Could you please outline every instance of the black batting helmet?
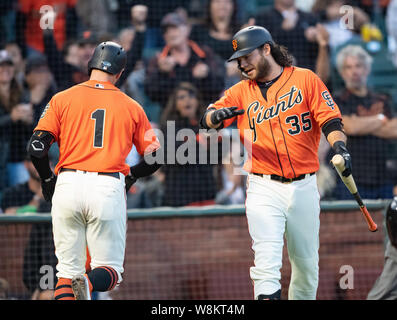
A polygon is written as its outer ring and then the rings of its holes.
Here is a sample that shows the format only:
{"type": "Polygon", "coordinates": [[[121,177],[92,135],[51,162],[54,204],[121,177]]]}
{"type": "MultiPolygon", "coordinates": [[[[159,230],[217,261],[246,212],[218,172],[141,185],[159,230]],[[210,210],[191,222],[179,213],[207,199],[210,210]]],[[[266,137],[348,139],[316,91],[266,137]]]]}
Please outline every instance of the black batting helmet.
{"type": "Polygon", "coordinates": [[[118,44],[114,42],[107,41],[101,43],[96,47],[92,57],[88,64],[88,71],[90,75],[92,69],[97,69],[108,73],[113,75],[118,73],[124,69],[127,61],[126,53],[122,47],[118,44]]]}
{"type": "Polygon", "coordinates": [[[233,37],[232,41],[232,45],[234,52],[232,56],[228,60],[229,62],[233,60],[248,54],[257,48],[267,43],[274,44],[272,37],[268,30],[263,27],[257,26],[250,26],[245,28],[244,28],[237,32],[233,37]]]}
{"type": "Polygon", "coordinates": [[[389,205],[387,209],[386,216],[386,225],[389,238],[390,241],[392,245],[396,248],[397,248],[397,196],[395,196],[391,203],[389,205]]]}

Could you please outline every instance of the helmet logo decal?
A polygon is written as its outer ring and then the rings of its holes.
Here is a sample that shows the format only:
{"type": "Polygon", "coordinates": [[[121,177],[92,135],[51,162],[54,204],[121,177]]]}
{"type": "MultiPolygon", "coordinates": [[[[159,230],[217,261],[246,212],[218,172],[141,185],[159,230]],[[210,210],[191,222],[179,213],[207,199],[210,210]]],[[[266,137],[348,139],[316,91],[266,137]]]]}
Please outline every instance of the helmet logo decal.
{"type": "Polygon", "coordinates": [[[102,61],[101,64],[102,64],[102,68],[103,70],[107,70],[111,65],[111,63],[107,61],[102,61]]]}
{"type": "Polygon", "coordinates": [[[232,41],[233,50],[236,51],[238,46],[237,41],[238,40],[234,39],[232,41]]]}

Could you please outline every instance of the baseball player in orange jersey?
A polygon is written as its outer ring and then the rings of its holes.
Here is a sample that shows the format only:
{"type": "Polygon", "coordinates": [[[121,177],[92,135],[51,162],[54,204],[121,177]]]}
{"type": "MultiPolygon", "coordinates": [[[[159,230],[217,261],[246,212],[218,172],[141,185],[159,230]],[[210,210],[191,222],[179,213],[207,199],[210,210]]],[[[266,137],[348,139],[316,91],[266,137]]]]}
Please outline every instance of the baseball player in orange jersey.
{"type": "Polygon", "coordinates": [[[90,80],[72,87],[55,95],[48,104],[29,142],[28,149],[33,163],[41,176],[43,195],[47,201],[52,201],[52,217],[55,248],[58,260],[57,269],[58,281],[55,290],[55,299],[82,300],[90,300],[91,291],[109,291],[122,281],[126,234],[126,192],[138,178],[152,174],[160,165],[148,165],[144,159],[131,168],[124,162],[133,145],[141,155],[152,155],[159,148],[159,143],[141,106],[114,86],[124,69],[126,62],[126,54],[122,47],[112,42],[104,42],[97,46],[89,63],[90,80]],[[54,176],[49,166],[47,151],[53,141],[58,141],[60,153],[54,176]],[[91,271],[85,274],[86,246],[91,256],[90,266],[91,271]]]}
{"type": "Polygon", "coordinates": [[[249,172],[247,183],[246,212],[253,250],[255,255],[254,265],[250,270],[250,275],[254,285],[254,298],[262,300],[280,299],[281,293],[280,283],[282,262],[282,255],[285,233],[292,272],[288,295],[289,299],[315,299],[318,285],[318,266],[320,197],[318,192],[315,172],[320,168],[317,153],[321,132],[323,132],[334,150],[345,158],[346,166],[344,175],[351,173],[351,158],[345,146],[346,137],[343,132],[340,112],[324,84],[312,71],[292,66],[292,58],[286,49],[274,43],[270,34],[264,27],[251,26],[241,30],[234,35],[232,42],[234,52],[229,61],[237,59],[239,68],[245,79],[225,91],[224,96],[208,107],[201,120],[202,128],[221,128],[229,125],[236,120],[241,139],[247,149],[248,159],[243,168],[249,172]],[[245,141],[251,138],[250,145],[245,141]]]}

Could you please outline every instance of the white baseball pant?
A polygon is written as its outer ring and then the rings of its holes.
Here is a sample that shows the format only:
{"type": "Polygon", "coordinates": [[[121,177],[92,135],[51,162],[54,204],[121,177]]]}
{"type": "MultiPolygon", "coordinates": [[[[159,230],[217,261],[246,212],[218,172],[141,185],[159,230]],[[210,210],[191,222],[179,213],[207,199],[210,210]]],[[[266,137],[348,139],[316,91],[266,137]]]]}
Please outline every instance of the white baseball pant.
{"type": "Polygon", "coordinates": [[[271,180],[269,175],[261,177],[249,173],[247,190],[246,209],[249,230],[252,240],[252,248],[255,254],[254,265],[249,272],[254,284],[254,295],[256,300],[260,294],[271,295],[281,288],[280,280],[281,278],[282,256],[284,240],[284,233],[286,238],[289,258],[291,265],[291,279],[288,294],[288,299],[311,300],[315,299],[318,285],[318,271],[319,229],[320,197],[317,187],[316,175],[308,176],[302,180],[286,183],[271,180]]]}
{"type": "Polygon", "coordinates": [[[118,283],[122,281],[123,265],[125,252],[126,230],[126,221],[127,223],[124,175],[120,173],[120,179],[104,175],[99,175],[95,172],[86,172],[78,170],[74,172],[67,171],[59,173],[52,202],[52,215],[53,231],[56,254],[58,259],[57,270],[57,278],[71,278],[76,275],[86,273],[85,267],[86,261],[86,251],[87,245],[91,258],[91,269],[101,266],[111,266],[118,274],[118,283]]]}

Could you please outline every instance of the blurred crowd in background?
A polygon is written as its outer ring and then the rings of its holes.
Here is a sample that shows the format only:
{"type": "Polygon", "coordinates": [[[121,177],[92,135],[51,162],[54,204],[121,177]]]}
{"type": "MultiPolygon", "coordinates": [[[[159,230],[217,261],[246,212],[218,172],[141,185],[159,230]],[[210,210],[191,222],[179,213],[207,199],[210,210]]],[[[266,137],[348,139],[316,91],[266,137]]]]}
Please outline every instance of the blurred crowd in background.
{"type": "MultiPolygon", "coordinates": [[[[215,141],[199,133],[199,120],[209,103],[218,99],[224,90],[241,80],[240,73],[235,62],[226,62],[232,51],[231,41],[233,34],[243,27],[254,24],[267,27],[276,42],[287,47],[294,57],[296,66],[310,69],[317,73],[330,90],[342,113],[353,161],[353,173],[364,199],[391,199],[397,180],[397,120],[393,117],[397,108],[397,0],[360,0],[352,1],[330,0],[176,0],[162,1],[104,0],[1,0],[0,7],[0,190],[1,211],[6,214],[36,211],[48,213],[49,207],[43,204],[39,178],[26,154],[26,144],[45,107],[54,94],[88,79],[87,64],[97,44],[103,41],[114,41],[120,43],[128,53],[128,65],[116,86],[142,105],[153,126],[167,133],[167,121],[174,120],[175,130],[189,128],[197,135],[192,144],[209,156],[211,144],[221,144],[226,140],[230,141],[228,150],[220,152],[218,164],[166,164],[152,176],[138,181],[128,193],[127,208],[147,208],[161,206],[185,206],[219,204],[243,204],[245,200],[245,177],[240,164],[230,160],[241,157],[242,150],[233,128],[222,130],[215,141]]],[[[351,198],[328,163],[332,156],[328,144],[321,142],[319,156],[321,167],[318,173],[318,182],[322,200],[339,200],[351,198]]],[[[139,161],[139,154],[133,149],[126,161],[131,165],[139,161]]],[[[49,153],[54,167],[59,153],[55,143],[49,153]]]]}

